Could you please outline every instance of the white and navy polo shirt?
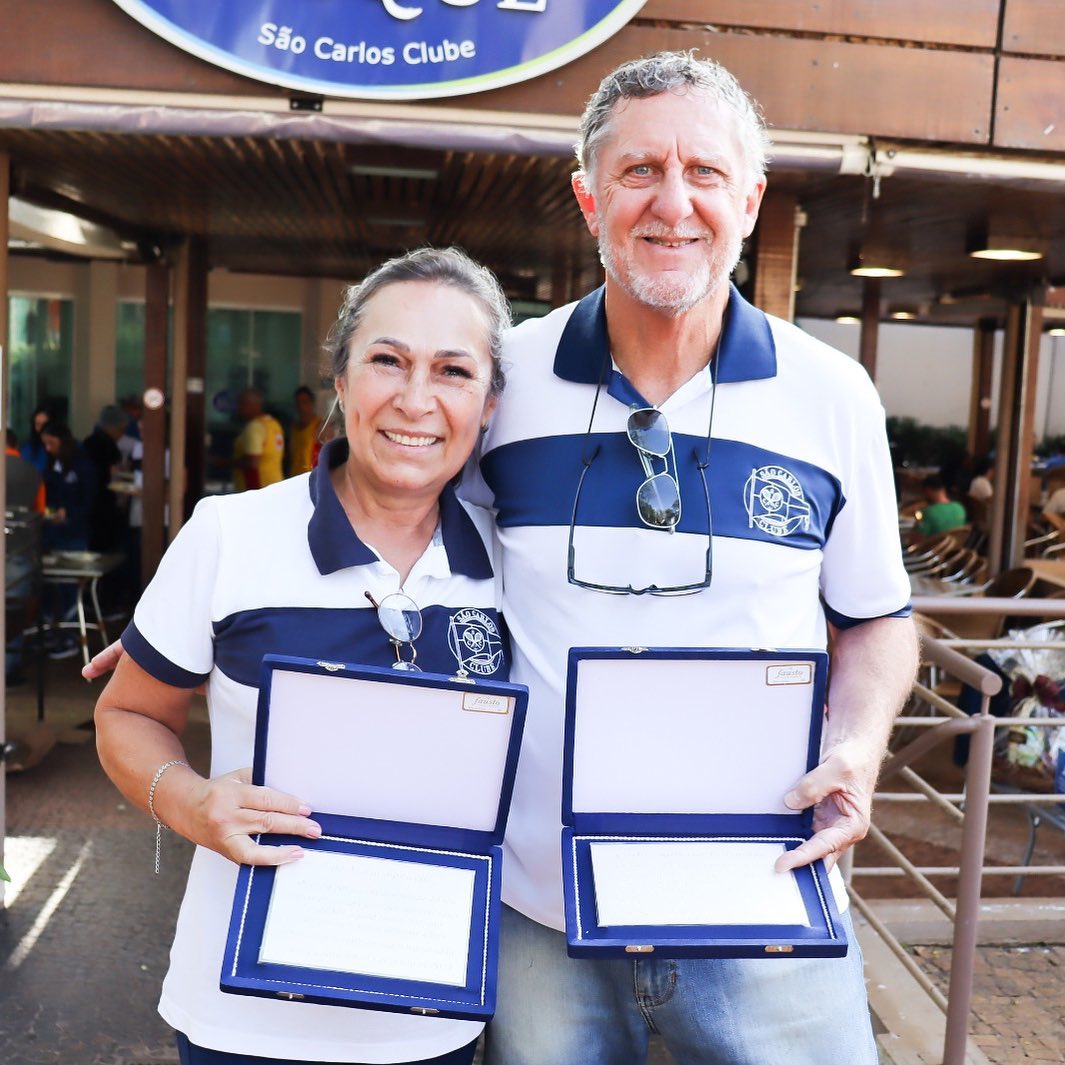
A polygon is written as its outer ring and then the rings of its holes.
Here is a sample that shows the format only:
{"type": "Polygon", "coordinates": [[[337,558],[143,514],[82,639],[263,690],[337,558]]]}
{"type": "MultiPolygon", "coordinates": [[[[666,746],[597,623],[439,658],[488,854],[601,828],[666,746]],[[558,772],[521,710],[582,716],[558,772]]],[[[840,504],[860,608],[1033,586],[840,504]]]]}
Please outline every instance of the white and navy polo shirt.
{"type": "MultiPolygon", "coordinates": [[[[504,865],[504,899],[541,923],[563,928],[559,841],[562,725],[567,653],[571,646],[825,647],[827,616],[837,627],[908,612],[909,586],[901,560],[896,507],[882,406],[864,368],[792,326],[752,308],[733,288],[715,366],[697,374],[660,406],[672,431],[683,510],[676,533],[645,527],[638,515],[634,496],[646,473],[625,429],[631,407],[648,405],[610,360],[603,289],[513,331],[507,352],[509,384],[484,441],[479,473],[468,486],[469,497],[495,508],[502,561],[503,605],[514,650],[514,679],[530,687],[530,705],[507,837],[511,853],[504,865]],[[634,588],[686,585],[702,581],[711,545],[712,584],[688,596],[608,595],[567,583],[567,541],[574,522],[574,571],[578,580],[634,588]],[[709,513],[699,465],[705,462],[712,401],[713,422],[706,473],[709,513]],[[579,498],[576,489],[588,462],[579,498]]],[[[737,757],[756,757],[761,737],[737,737],[737,757]]]]}
{"type": "MultiPolygon", "coordinates": [[[[212,776],[252,765],[259,668],[263,655],[271,653],[384,666],[394,663],[395,653],[364,592],[379,600],[399,589],[399,574],[356,536],[334,492],[328,471],[346,460],[346,440],[328,444],[315,471],[250,493],[204,499],[165,555],[122,638],[127,653],[145,670],[167,684],[189,688],[206,681],[212,740],[212,776]]],[[[238,867],[212,851],[197,847],[159,1006],[164,1018],[198,1045],[227,1052],[294,1060],[393,1062],[434,1058],[471,1042],[482,1026],[476,1023],[307,1004],[298,1005],[220,993],[218,985],[238,867]]],[[[460,663],[472,673],[506,680],[510,659],[497,603],[489,550],[490,520],[447,489],[441,496],[438,532],[402,586],[422,610],[424,629],[417,643],[417,662],[424,670],[453,673],[460,663]]]]}

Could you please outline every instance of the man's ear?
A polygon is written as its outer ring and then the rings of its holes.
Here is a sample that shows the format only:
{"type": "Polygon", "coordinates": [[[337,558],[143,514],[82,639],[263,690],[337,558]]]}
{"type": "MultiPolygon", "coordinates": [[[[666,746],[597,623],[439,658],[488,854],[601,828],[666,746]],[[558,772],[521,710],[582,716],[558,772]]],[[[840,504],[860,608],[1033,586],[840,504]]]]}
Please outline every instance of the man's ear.
{"type": "Polygon", "coordinates": [[[594,196],[588,189],[588,176],[582,171],[577,171],[572,175],[571,182],[573,191],[589,231],[594,237],[598,237],[598,223],[594,196]]]}
{"type": "Polygon", "coordinates": [[[744,202],[744,218],[743,235],[745,239],[751,235],[756,224],[760,207],[767,183],[764,176],[752,183],[744,202]]]}

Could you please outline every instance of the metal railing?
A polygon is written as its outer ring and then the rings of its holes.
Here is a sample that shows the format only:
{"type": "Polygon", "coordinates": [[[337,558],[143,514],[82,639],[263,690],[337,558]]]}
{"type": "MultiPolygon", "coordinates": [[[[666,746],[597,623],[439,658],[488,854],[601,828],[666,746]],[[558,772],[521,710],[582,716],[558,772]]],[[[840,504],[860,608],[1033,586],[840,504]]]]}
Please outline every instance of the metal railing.
{"type": "MultiPolygon", "coordinates": [[[[948,994],[944,996],[852,885],[848,885],[855,907],[946,1017],[943,1065],[965,1065],[983,880],[985,874],[1033,873],[1031,866],[984,866],[984,858],[990,805],[1062,803],[1062,796],[1035,793],[993,794],[991,785],[995,729],[1016,725],[1016,719],[992,717],[989,700],[1001,690],[1001,678],[960,652],[996,647],[1033,645],[1004,639],[937,639],[922,635],[922,661],[975,690],[980,696],[980,713],[969,716],[924,683],[914,684],[914,696],[930,713],[898,717],[896,728],[916,729],[920,734],[889,756],[880,776],[880,788],[894,779],[902,779],[913,791],[876,791],[875,802],[928,802],[961,828],[958,866],[920,867],[911,862],[874,822],[869,835],[894,864],[886,867],[850,867],[851,876],[907,876],[953,923],[952,956],[948,994]],[[935,747],[965,734],[971,738],[963,794],[941,793],[912,768],[912,764],[935,747]],[[956,899],[950,900],[931,881],[931,876],[957,876],[956,899]]],[[[914,611],[925,615],[971,613],[1050,619],[1065,618],[1065,599],[1023,599],[914,597],[914,611]]],[[[1024,724],[1039,727],[1061,727],[1062,719],[1028,718],[1024,724]]],[[[1037,872],[1051,875],[1065,874],[1065,866],[1039,865],[1037,872]]],[[[1065,646],[1065,631],[1061,641],[1035,643],[1039,648],[1065,646]]]]}

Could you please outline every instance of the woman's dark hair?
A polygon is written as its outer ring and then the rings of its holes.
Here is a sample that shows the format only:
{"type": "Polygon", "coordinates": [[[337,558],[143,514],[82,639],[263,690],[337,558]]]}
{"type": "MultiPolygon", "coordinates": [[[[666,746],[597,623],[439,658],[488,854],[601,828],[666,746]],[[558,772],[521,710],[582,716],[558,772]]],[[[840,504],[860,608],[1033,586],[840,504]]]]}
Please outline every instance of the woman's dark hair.
{"type": "Polygon", "coordinates": [[[28,440],[35,444],[39,444],[41,432],[36,429],[36,422],[38,415],[42,414],[46,415],[46,419],[45,425],[55,419],[55,413],[51,405],[45,401],[36,406],[30,417],[28,440]]]}
{"type": "Polygon", "coordinates": [[[51,436],[61,441],[57,458],[64,469],[69,468],[73,462],[77,451],[78,445],[69,427],[62,421],[51,419],[41,429],[41,436],[51,436]]]}
{"type": "Polygon", "coordinates": [[[484,311],[488,329],[488,344],[492,362],[490,394],[494,396],[502,392],[505,382],[501,361],[503,335],[512,323],[509,303],[494,274],[457,248],[422,248],[385,262],[358,284],[348,288],[338,317],[324,345],[330,361],[330,372],[333,378],[343,376],[348,362],[350,341],[358,328],[370,299],[388,285],[406,282],[433,282],[448,285],[471,296],[484,311]]]}

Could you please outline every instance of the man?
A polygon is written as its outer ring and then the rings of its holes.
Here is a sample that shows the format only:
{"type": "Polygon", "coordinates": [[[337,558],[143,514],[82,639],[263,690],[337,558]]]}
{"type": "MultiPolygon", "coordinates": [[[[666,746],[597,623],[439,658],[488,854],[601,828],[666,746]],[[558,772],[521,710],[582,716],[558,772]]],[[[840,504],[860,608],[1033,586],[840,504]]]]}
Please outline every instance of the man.
{"type": "Polygon", "coordinates": [[[326,436],[323,432],[323,419],[317,412],[314,394],[308,386],[299,386],[294,393],[294,402],[296,414],[289,438],[289,455],[290,477],[309,472],[315,466],[323,444],[332,434],[326,436]]]}
{"type": "Polygon", "coordinates": [[[114,552],[121,548],[124,537],[124,516],[116,494],[109,486],[122,463],[122,454],[118,442],[124,434],[129,419],[118,405],[103,406],[93,432],[83,440],[83,450],[92,463],[95,473],[95,488],[89,516],[89,549],[98,552],[114,552]]]}
{"type": "Polygon", "coordinates": [[[967,516],[964,504],[950,498],[944,479],[935,473],[925,478],[922,485],[927,504],[916,529],[919,536],[925,538],[938,535],[966,524],[967,516]]]}
{"type": "MultiPolygon", "coordinates": [[[[514,679],[530,685],[530,706],[507,834],[499,1010],[489,1032],[487,1061],[495,1065],[637,1065],[645,1060],[649,1031],[658,1031],[679,1063],[876,1062],[858,949],[843,959],[577,961],[566,955],[560,867],[560,796],[563,706],[568,648],[578,645],[823,647],[832,622],[832,667],[821,763],[784,797],[794,811],[814,806],[816,835],[777,863],[781,871],[822,857],[832,862],[868,830],[872,794],[893,719],[914,675],[916,658],[882,406],[859,365],[746,303],[728,281],[762,201],[767,134],[755,107],[725,69],[685,54],[665,54],[627,64],[606,78],[584,112],[574,191],[607,273],[606,286],[581,301],[514,329],[508,346],[509,388],[485,437],[478,483],[469,492],[497,510],[506,615],[514,647],[514,679]],[[661,463],[679,485],[679,499],[671,498],[668,478],[657,509],[633,502],[649,471],[625,430],[632,408],[653,408],[668,420],[673,448],[661,463]]],[[[758,761],[758,745],[774,741],[744,728],[738,706],[736,757],[758,761]]]]}
{"type": "Polygon", "coordinates": [[[238,401],[238,416],[245,425],[234,443],[233,474],[235,491],[257,489],[283,480],[282,463],[284,451],[284,435],[279,421],[263,411],[263,396],[261,390],[250,388],[241,392],[238,401]]]}

